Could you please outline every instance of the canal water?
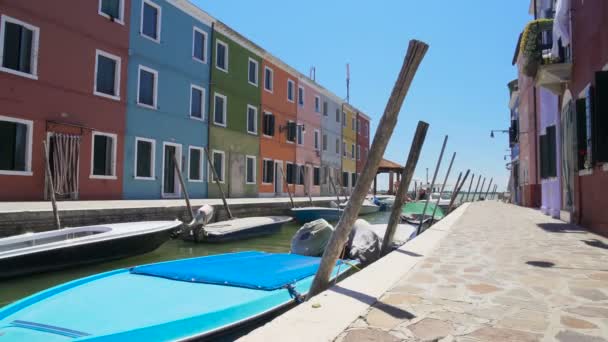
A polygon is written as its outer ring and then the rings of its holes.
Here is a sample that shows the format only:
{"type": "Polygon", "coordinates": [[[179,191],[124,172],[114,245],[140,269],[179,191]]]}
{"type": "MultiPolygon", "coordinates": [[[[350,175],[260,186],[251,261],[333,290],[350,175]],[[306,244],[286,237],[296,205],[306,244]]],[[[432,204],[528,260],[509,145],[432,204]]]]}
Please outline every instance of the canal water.
{"type": "MultiPolygon", "coordinates": [[[[199,244],[177,240],[170,240],[156,250],[146,254],[104,263],[23,277],[0,281],[0,308],[24,297],[56,285],[69,281],[102,272],[144,264],[170,260],[232,252],[255,250],[270,252],[289,252],[291,239],[301,225],[297,223],[291,223],[283,226],[279,233],[268,236],[226,243],[210,244],[199,244]]],[[[371,223],[388,223],[389,212],[380,212],[375,214],[362,217],[371,223]]]]}

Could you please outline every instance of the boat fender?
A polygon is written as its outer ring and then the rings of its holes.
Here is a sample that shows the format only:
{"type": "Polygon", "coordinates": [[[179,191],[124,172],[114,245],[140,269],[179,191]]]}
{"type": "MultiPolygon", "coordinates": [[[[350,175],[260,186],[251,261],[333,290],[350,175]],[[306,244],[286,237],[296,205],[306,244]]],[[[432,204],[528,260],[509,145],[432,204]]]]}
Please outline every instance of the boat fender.
{"type": "Polygon", "coordinates": [[[291,297],[295,299],[295,301],[299,304],[304,302],[304,296],[299,293],[295,288],[294,284],[292,283],[293,284],[288,284],[283,287],[286,289],[287,289],[291,297]]]}

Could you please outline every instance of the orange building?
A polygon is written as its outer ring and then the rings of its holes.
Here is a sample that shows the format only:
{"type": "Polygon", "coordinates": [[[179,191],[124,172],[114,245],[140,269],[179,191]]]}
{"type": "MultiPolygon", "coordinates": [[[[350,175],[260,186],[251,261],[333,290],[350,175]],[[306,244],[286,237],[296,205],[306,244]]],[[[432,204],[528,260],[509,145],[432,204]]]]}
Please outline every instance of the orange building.
{"type": "Polygon", "coordinates": [[[297,103],[298,73],[281,61],[268,55],[263,58],[261,69],[261,85],[260,140],[260,159],[258,176],[259,196],[281,196],[286,195],[288,183],[292,194],[295,189],[295,171],[297,122],[297,103]]]}

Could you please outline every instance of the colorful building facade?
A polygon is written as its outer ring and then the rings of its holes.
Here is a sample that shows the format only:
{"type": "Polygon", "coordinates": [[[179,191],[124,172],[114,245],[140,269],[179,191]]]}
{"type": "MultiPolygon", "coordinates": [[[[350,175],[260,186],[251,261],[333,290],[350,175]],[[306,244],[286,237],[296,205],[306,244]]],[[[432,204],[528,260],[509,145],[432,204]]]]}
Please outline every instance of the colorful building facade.
{"type": "Polygon", "coordinates": [[[370,117],[361,112],[357,112],[356,131],[356,171],[358,175],[361,173],[366,162],[369,150],[370,138],[370,123],[371,121],[370,117]]]}
{"type": "Polygon", "coordinates": [[[128,65],[127,100],[127,120],[124,144],[124,198],[128,199],[181,197],[182,192],[174,162],[177,161],[190,196],[194,198],[205,198],[207,194],[206,156],[205,149],[208,145],[208,105],[211,44],[210,40],[212,18],[185,1],[145,0],[132,0],[130,44],[130,57],[128,65]]]}
{"type": "Polygon", "coordinates": [[[350,193],[356,182],[357,175],[356,172],[356,141],[357,137],[356,130],[357,109],[344,102],[342,110],[342,172],[341,183],[346,192],[350,193]]]}
{"type": "Polygon", "coordinates": [[[322,116],[328,113],[329,108],[324,106],[321,95],[321,89],[316,86],[314,82],[301,77],[299,81],[298,92],[297,120],[296,141],[296,160],[297,170],[295,195],[300,196],[309,195],[316,196],[320,195],[320,186],[321,146],[322,142],[321,129],[321,124],[322,116]]]}
{"type": "Polygon", "coordinates": [[[342,141],[342,100],[329,91],[326,90],[321,94],[324,108],[327,105],[327,115],[322,115],[321,128],[321,171],[322,175],[321,184],[321,194],[324,196],[335,195],[336,191],[340,193],[339,184],[342,176],[341,172],[342,168],[342,155],[341,151],[342,141]]]}

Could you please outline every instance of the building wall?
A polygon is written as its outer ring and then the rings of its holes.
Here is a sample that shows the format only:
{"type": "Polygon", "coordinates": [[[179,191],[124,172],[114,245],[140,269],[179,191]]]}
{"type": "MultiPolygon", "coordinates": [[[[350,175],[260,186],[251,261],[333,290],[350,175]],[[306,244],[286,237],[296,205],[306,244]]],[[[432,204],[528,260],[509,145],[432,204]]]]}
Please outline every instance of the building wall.
{"type": "Polygon", "coordinates": [[[322,172],[321,187],[321,194],[325,196],[336,194],[329,180],[329,175],[331,175],[332,181],[337,188],[337,182],[340,182],[342,159],[341,155],[342,133],[341,119],[342,117],[342,105],[340,101],[334,97],[322,93],[322,101],[328,102],[328,116],[322,116],[321,129],[322,133],[321,137],[327,135],[327,150],[321,150],[321,161],[322,169],[326,169],[322,172]],[[338,149],[336,153],[336,140],[338,145],[338,149]]]}
{"type": "Polygon", "coordinates": [[[322,141],[321,128],[321,122],[323,114],[323,102],[320,91],[311,84],[301,80],[298,84],[304,88],[305,97],[303,106],[297,105],[297,123],[305,125],[303,144],[296,144],[296,160],[297,164],[306,166],[307,174],[305,174],[305,185],[297,185],[295,192],[297,196],[303,196],[309,193],[314,196],[320,195],[320,186],[313,186],[313,168],[321,166],[321,145],[322,141]],[[314,132],[319,131],[319,148],[315,150],[314,141],[314,132]],[[319,111],[315,111],[315,97],[320,97],[320,102],[319,111]]]}
{"type": "MultiPolygon", "coordinates": [[[[269,159],[275,161],[280,161],[283,172],[286,172],[286,162],[295,163],[296,157],[296,148],[295,143],[287,142],[287,129],[282,130],[278,127],[286,128],[288,122],[297,122],[297,97],[298,77],[291,74],[282,68],[265,59],[260,69],[262,77],[260,81],[262,110],[259,117],[260,129],[260,157],[258,175],[259,191],[261,196],[272,195],[284,195],[287,191],[287,186],[281,173],[278,174],[279,180],[276,176],[273,183],[264,183],[262,178],[263,174],[263,160],[269,159]],[[272,113],[275,117],[275,135],[272,137],[264,135],[262,129],[263,116],[265,112],[272,113]],[[264,89],[263,77],[265,67],[271,68],[274,74],[273,91],[270,92],[264,89]],[[289,101],[287,95],[287,85],[288,79],[294,81],[294,101],[289,101]],[[275,185],[280,187],[280,192],[276,192],[275,185]]],[[[289,185],[289,190],[292,194],[295,190],[295,185],[289,185]]]]}
{"type": "MultiPolygon", "coordinates": [[[[605,19],[608,15],[608,3],[601,0],[572,0],[572,18],[573,66],[572,79],[569,88],[575,98],[589,85],[594,83],[595,72],[608,69],[608,26],[605,19]]],[[[575,181],[575,204],[577,220],[580,224],[604,235],[608,235],[608,212],[606,208],[608,204],[608,167],[604,165],[595,165],[591,172],[581,172],[575,181]]]]}
{"type": "Polygon", "coordinates": [[[5,0],[0,7],[0,17],[8,16],[38,27],[40,31],[37,61],[37,80],[0,71],[0,115],[32,121],[33,127],[31,146],[31,172],[26,175],[12,175],[0,174],[0,200],[42,200],[44,196],[45,176],[43,147],[42,142],[50,131],[81,135],[78,177],[80,199],[120,199],[122,191],[122,173],[123,153],[117,153],[115,178],[109,179],[91,179],[92,130],[117,135],[117,152],[123,150],[125,119],[125,107],[128,54],[130,0],[125,0],[125,25],[112,22],[98,14],[98,1],[52,1],[18,0],[5,0]],[[115,100],[93,95],[96,49],[121,57],[120,82],[120,100],[115,100]],[[50,121],[55,121],[63,124],[46,124],[50,121]],[[64,124],[79,125],[82,129],[64,124]]]}
{"type": "Polygon", "coordinates": [[[182,174],[191,198],[203,198],[207,196],[207,186],[206,167],[202,167],[203,181],[193,181],[189,179],[189,147],[208,147],[208,128],[209,62],[211,47],[209,40],[211,33],[209,23],[196,19],[191,15],[164,0],[155,0],[154,3],[161,7],[161,17],[160,44],[140,34],[142,0],[132,0],[130,44],[130,55],[128,71],[127,108],[127,121],[124,156],[124,198],[130,199],[171,197],[163,194],[163,163],[163,142],[180,144],[182,152],[181,163],[182,174]],[[155,140],[154,180],[135,179],[135,137],[141,137],[155,140]],[[137,104],[139,66],[144,66],[158,71],[158,96],[156,109],[147,108],[137,104]],[[192,84],[204,89],[204,121],[190,117],[190,93],[192,84]],[[193,34],[194,26],[207,34],[206,64],[193,58],[193,34]]]}
{"type": "Polygon", "coordinates": [[[351,107],[347,105],[344,105],[343,110],[345,114],[345,122],[343,122],[342,133],[342,139],[345,144],[346,150],[346,156],[342,155],[342,172],[348,172],[350,175],[348,184],[343,184],[344,188],[350,192],[353,188],[352,179],[352,174],[356,172],[356,161],[352,154],[352,145],[356,145],[356,128],[353,124],[353,119],[356,119],[356,111],[351,107]]]}
{"type": "MultiPolygon", "coordinates": [[[[247,133],[246,120],[247,104],[260,109],[260,88],[248,83],[248,62],[249,58],[256,60],[261,67],[263,61],[260,57],[220,32],[216,29],[213,34],[212,58],[213,62],[211,66],[211,92],[210,117],[213,118],[214,108],[213,94],[218,93],[227,97],[227,127],[218,126],[211,118],[209,132],[209,145],[211,150],[225,151],[226,161],[224,191],[230,197],[252,197],[258,195],[258,184],[245,184],[245,161],[246,155],[255,156],[259,163],[260,138],[247,133]],[[216,68],[215,59],[216,43],[218,39],[227,44],[229,48],[228,59],[228,73],[216,68]]],[[[210,186],[208,191],[209,197],[216,198],[221,195],[216,186],[210,186]]],[[[261,76],[257,79],[262,80],[261,76]]]]}
{"type": "MultiPolygon", "coordinates": [[[[555,218],[560,218],[561,202],[561,153],[560,134],[556,134],[556,142],[554,151],[556,162],[556,170],[557,176],[546,179],[541,179],[541,190],[542,194],[541,209],[542,212],[555,218]]],[[[560,112],[558,108],[558,97],[544,88],[539,88],[539,98],[540,104],[539,108],[540,114],[540,135],[546,134],[546,128],[553,125],[556,129],[556,133],[560,131],[560,112]]]]}
{"type": "Polygon", "coordinates": [[[359,175],[362,171],[368,156],[370,140],[370,121],[360,113],[356,116],[359,123],[359,129],[357,133],[356,140],[359,151],[359,155],[356,162],[356,171],[359,175]]]}

